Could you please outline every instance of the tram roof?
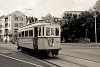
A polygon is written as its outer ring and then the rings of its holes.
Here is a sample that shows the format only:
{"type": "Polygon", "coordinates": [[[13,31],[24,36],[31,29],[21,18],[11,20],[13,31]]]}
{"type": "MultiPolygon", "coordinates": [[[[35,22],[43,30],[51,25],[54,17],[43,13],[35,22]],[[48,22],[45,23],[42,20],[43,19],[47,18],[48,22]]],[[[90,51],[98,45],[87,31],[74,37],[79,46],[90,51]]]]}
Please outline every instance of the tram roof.
{"type": "Polygon", "coordinates": [[[30,24],[20,27],[19,30],[23,28],[27,28],[39,26],[51,25],[55,25],[60,26],[59,24],[55,24],[47,23],[33,23],[31,24],[30,24]]]}
{"type": "Polygon", "coordinates": [[[51,23],[33,23],[29,24],[22,27],[31,26],[40,26],[45,25],[49,25],[51,23]]]}

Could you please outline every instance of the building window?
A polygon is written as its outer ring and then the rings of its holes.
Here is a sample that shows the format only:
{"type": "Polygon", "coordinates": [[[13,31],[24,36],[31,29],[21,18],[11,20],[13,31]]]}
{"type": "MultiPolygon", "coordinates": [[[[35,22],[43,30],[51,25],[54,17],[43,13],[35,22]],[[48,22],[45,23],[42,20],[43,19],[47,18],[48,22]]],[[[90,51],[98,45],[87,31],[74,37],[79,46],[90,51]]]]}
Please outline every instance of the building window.
{"type": "Polygon", "coordinates": [[[50,27],[46,27],[46,36],[50,36],[50,27]]]}
{"type": "Polygon", "coordinates": [[[2,33],[2,30],[0,30],[0,33],[2,33]]]}
{"type": "Polygon", "coordinates": [[[9,26],[10,28],[10,23],[9,26]]]}
{"type": "Polygon", "coordinates": [[[19,17],[19,20],[22,21],[23,21],[23,17],[19,17]]]}
{"type": "Polygon", "coordinates": [[[21,33],[19,33],[19,37],[21,37],[21,33]]]}
{"type": "Polygon", "coordinates": [[[17,33],[17,30],[19,29],[15,29],[14,32],[17,33]]]}
{"type": "Polygon", "coordinates": [[[15,23],[15,27],[18,27],[18,23],[15,23]]]}
{"type": "Polygon", "coordinates": [[[15,21],[18,21],[18,17],[15,17],[15,21]]]}
{"type": "Polygon", "coordinates": [[[29,36],[33,36],[33,30],[29,30],[29,36]]]}
{"type": "Polygon", "coordinates": [[[8,17],[9,22],[10,21],[10,17],[8,17]]]}
{"type": "Polygon", "coordinates": [[[20,22],[19,27],[23,26],[23,23],[21,23],[20,22]]]}

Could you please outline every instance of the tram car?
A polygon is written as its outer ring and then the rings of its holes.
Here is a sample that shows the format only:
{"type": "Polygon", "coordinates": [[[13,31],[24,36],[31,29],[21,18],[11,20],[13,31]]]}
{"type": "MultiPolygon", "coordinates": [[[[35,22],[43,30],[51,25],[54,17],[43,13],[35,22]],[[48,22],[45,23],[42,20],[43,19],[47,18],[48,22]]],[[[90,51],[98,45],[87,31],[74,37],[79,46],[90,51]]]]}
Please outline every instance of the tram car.
{"type": "Polygon", "coordinates": [[[26,48],[29,49],[33,49],[31,50],[35,51],[39,53],[43,53],[47,54],[51,53],[53,56],[58,55],[59,50],[61,49],[60,40],[60,25],[58,24],[44,23],[36,23],[28,25],[27,25],[20,28],[18,30],[17,44],[18,48],[16,49],[21,49],[22,50],[26,48]]]}

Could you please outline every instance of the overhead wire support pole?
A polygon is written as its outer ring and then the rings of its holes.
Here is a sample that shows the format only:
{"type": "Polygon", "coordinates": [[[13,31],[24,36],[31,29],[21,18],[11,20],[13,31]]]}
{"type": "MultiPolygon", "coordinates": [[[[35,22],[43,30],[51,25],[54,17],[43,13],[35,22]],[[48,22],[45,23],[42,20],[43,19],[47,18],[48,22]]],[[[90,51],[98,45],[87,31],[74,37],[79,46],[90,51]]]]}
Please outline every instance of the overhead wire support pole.
{"type": "Polygon", "coordinates": [[[94,18],[95,16],[95,43],[97,43],[97,34],[96,23],[96,16],[97,18],[96,12],[94,18]]]}

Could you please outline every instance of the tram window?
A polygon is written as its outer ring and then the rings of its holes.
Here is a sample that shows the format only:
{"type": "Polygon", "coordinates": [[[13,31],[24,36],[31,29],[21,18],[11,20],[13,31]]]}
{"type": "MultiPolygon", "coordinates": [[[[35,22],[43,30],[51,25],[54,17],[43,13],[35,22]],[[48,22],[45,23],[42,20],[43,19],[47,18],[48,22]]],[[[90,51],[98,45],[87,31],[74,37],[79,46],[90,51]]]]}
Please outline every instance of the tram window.
{"type": "Polygon", "coordinates": [[[25,37],[28,37],[28,31],[25,31],[25,37]]]}
{"type": "Polygon", "coordinates": [[[33,36],[33,30],[29,30],[29,36],[33,36]]]}
{"type": "Polygon", "coordinates": [[[57,36],[59,36],[59,28],[55,28],[56,37],[57,36]]]}
{"type": "Polygon", "coordinates": [[[39,36],[41,36],[41,28],[39,28],[39,36]]]}
{"type": "Polygon", "coordinates": [[[51,28],[51,35],[54,35],[54,28],[51,28]]]}
{"type": "Polygon", "coordinates": [[[24,31],[22,31],[22,37],[24,37],[24,31]]]}
{"type": "Polygon", "coordinates": [[[21,37],[21,33],[19,33],[19,37],[21,37]]]}
{"type": "Polygon", "coordinates": [[[49,36],[50,36],[50,27],[46,27],[46,35],[49,36]]]}
{"type": "Polygon", "coordinates": [[[44,35],[44,28],[43,26],[42,31],[43,37],[44,35]]]}

